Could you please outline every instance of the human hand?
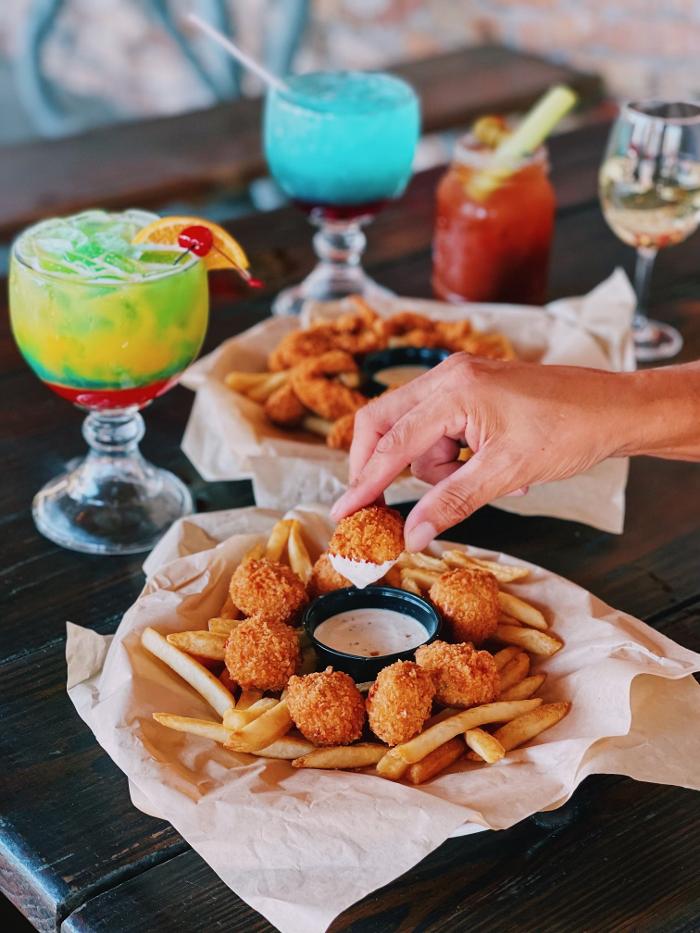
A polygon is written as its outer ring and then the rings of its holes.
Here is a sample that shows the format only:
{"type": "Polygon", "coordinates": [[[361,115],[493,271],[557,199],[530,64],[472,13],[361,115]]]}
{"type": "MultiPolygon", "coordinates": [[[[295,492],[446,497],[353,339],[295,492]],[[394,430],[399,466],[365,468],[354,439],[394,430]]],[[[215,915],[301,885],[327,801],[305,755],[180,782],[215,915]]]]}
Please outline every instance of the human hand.
{"type": "Polygon", "coordinates": [[[406,546],[411,550],[421,550],[437,535],[488,502],[528,486],[571,476],[618,452],[627,413],[618,390],[625,375],[583,368],[485,360],[459,353],[402,388],[384,394],[357,412],[350,458],[350,487],[334,506],[332,516],[339,519],[376,500],[409,464],[415,476],[433,485],[412,510],[405,525],[406,546]],[[475,455],[464,465],[457,460],[459,448],[466,442],[475,455]]]}

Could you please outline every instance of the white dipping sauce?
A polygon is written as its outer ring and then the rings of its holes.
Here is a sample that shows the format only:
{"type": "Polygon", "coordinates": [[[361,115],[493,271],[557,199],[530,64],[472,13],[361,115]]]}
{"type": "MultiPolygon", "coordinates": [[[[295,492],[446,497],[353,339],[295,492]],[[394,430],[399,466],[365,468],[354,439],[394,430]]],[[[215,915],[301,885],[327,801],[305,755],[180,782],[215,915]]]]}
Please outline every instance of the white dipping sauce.
{"type": "Polygon", "coordinates": [[[346,653],[366,657],[378,657],[413,649],[426,642],[429,636],[424,626],[411,616],[394,610],[377,608],[360,608],[339,613],[323,621],[313,632],[317,640],[328,647],[346,653]]]}
{"type": "Polygon", "coordinates": [[[419,376],[429,371],[430,367],[420,364],[404,364],[385,368],[374,373],[373,379],[378,382],[384,385],[391,387],[404,385],[419,376]]]}

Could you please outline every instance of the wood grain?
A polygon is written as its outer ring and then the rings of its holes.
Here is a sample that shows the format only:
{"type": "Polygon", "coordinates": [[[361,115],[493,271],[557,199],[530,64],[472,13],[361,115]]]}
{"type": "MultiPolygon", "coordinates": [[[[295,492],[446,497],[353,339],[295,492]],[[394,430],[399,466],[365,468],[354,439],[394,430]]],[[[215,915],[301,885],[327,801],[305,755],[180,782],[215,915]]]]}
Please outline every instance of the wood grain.
{"type": "MultiPolygon", "coordinates": [[[[64,627],[66,618],[109,633],[141,587],[140,557],[99,559],[60,550],[35,533],[28,510],[33,492],[82,448],[79,413],[47,391],[24,365],[11,340],[6,314],[0,314],[0,449],[7,481],[0,485],[0,590],[4,597],[0,637],[0,701],[5,727],[0,733],[0,887],[40,929],[69,931],[207,929],[259,931],[272,929],[224,887],[169,826],[141,815],[130,803],[125,779],[97,746],[65,696],[64,627]]],[[[697,794],[614,779],[588,780],[565,811],[521,824],[507,832],[448,842],[406,876],[348,911],[332,929],[359,931],[497,929],[690,930],[699,895],[692,868],[700,843],[697,794]]],[[[688,464],[638,459],[631,467],[626,534],[615,537],[578,524],[543,518],[523,518],[485,508],[449,534],[456,539],[505,550],[570,577],[615,606],[647,619],[684,645],[697,646],[700,587],[696,564],[700,546],[700,470],[688,464]]],[[[620,260],[629,267],[630,255],[604,226],[596,201],[596,172],[607,129],[601,126],[561,137],[552,143],[553,173],[560,203],[551,280],[552,295],[580,293],[598,283],[620,260]]],[[[312,264],[308,226],[297,212],[285,210],[234,224],[268,287],[251,301],[228,276],[216,276],[208,347],[263,318],[275,289],[302,276],[312,264]]],[[[405,198],[379,216],[370,231],[369,264],[379,279],[404,294],[428,294],[435,173],[417,176],[405,198]]],[[[184,389],[176,389],[148,409],[144,453],[189,481],[201,508],[234,507],[251,503],[250,483],[202,483],[178,449],[192,398],[184,389]]],[[[685,358],[700,357],[700,283],[697,276],[696,239],[662,254],[652,290],[657,313],[680,325],[687,338],[685,358]]]]}

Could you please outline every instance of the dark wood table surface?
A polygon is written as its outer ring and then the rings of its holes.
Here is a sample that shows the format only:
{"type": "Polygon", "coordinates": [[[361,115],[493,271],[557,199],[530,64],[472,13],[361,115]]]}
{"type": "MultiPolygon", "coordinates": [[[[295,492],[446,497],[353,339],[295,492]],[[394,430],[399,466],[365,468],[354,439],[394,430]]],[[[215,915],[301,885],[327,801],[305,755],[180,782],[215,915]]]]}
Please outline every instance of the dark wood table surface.
{"type": "MultiPolygon", "coordinates": [[[[33,141],[0,148],[0,235],[8,236],[31,222],[53,214],[68,213],[98,204],[108,207],[157,206],[167,200],[209,198],[221,192],[239,191],[251,180],[265,173],[265,165],[261,148],[261,100],[248,98],[227,102],[206,110],[99,128],[76,136],[37,143],[33,141]]],[[[603,88],[599,77],[494,44],[462,49],[390,68],[410,82],[420,94],[424,132],[436,132],[466,125],[481,113],[525,110],[553,84],[565,82],[576,90],[584,108],[599,102],[603,88]]]]}
{"type": "MultiPolygon", "coordinates": [[[[0,873],[3,891],[39,930],[169,933],[173,930],[268,931],[271,927],[227,889],[169,825],[141,814],[129,802],[126,779],[106,756],[76,714],[65,692],[65,620],[111,633],[143,584],[139,557],[95,558],[60,550],[35,533],[29,510],[32,494],[82,448],[79,413],[43,387],[17,355],[4,313],[0,319],[0,446],[5,477],[0,490],[0,581],[3,599],[0,632],[0,873]]],[[[695,931],[700,913],[700,794],[608,776],[588,778],[564,809],[528,819],[509,830],[448,841],[413,870],[344,913],[332,926],[333,931],[568,931],[695,931]]],[[[626,531],[618,537],[581,525],[544,518],[522,518],[485,507],[453,532],[450,537],[532,560],[581,584],[612,605],[634,614],[689,648],[700,648],[700,466],[639,458],[630,469],[626,531]]],[[[551,276],[551,297],[586,292],[619,265],[630,267],[632,256],[607,230],[596,200],[596,173],[608,128],[602,126],[557,137],[550,148],[559,203],[551,276]]],[[[263,295],[241,296],[230,276],[216,277],[208,348],[265,317],[273,291],[300,278],[312,265],[309,228],[299,213],[288,209],[239,221],[234,226],[269,290],[263,295]]],[[[379,216],[369,232],[367,264],[379,281],[405,295],[428,295],[434,188],[438,172],[416,176],[406,196],[379,216]]],[[[178,449],[192,396],[178,387],[147,410],[144,453],[190,482],[200,510],[245,505],[252,502],[247,482],[204,484],[178,449]]],[[[700,241],[696,237],[660,256],[653,284],[654,312],[680,327],[686,338],[682,359],[700,358],[700,241]]]]}

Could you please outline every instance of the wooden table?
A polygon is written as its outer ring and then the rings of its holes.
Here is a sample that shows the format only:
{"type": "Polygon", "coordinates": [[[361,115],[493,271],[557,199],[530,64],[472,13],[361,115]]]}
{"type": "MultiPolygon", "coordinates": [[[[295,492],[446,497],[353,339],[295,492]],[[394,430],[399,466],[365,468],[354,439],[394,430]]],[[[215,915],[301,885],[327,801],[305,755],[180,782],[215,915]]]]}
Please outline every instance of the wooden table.
{"type": "MultiPolygon", "coordinates": [[[[225,191],[238,191],[266,171],[261,146],[261,100],[242,98],[201,111],[100,128],[74,137],[0,147],[0,236],[7,236],[37,219],[99,205],[107,207],[157,206],[165,201],[210,197],[225,191]]],[[[435,132],[465,126],[481,113],[494,112],[506,113],[527,108],[553,84],[566,83],[576,90],[583,108],[599,102],[602,92],[601,78],[500,46],[490,45],[467,48],[391,68],[414,86],[421,97],[423,132],[435,132]]]]}
{"type": "MultiPolygon", "coordinates": [[[[17,355],[3,314],[0,350],[3,396],[0,430],[5,480],[0,488],[0,578],[5,599],[0,630],[0,762],[0,862],[3,890],[39,930],[169,933],[173,930],[265,931],[272,928],[232,894],[168,824],[145,816],[130,805],[126,781],[79,719],[65,693],[64,624],[66,619],[110,633],[143,584],[139,558],[90,558],[58,549],[36,534],[28,511],[32,493],[83,447],[79,432],[81,416],[40,384],[17,355]]],[[[700,912],[700,794],[614,777],[588,778],[563,810],[526,820],[509,830],[448,841],[412,871],[341,915],[332,931],[595,930],[691,931],[700,912]]],[[[504,550],[569,577],[613,605],[642,618],[682,644],[698,650],[700,610],[700,468],[695,465],[640,459],[631,465],[626,533],[615,537],[581,525],[543,518],[521,518],[485,507],[450,535],[463,541],[504,550]]],[[[596,174],[607,127],[560,136],[551,147],[559,207],[551,277],[552,297],[580,293],[599,283],[618,263],[629,266],[632,256],[607,230],[596,202],[596,174]]],[[[368,265],[379,281],[403,294],[427,295],[435,171],[418,176],[403,200],[385,211],[369,231],[368,265]]],[[[250,251],[255,269],[274,289],[299,279],[312,263],[309,230],[302,216],[288,209],[238,222],[234,229],[250,251]]],[[[247,482],[207,484],[196,478],[178,447],[192,398],[184,389],[176,389],[148,410],[145,453],[191,482],[200,508],[234,507],[252,502],[247,482]]],[[[661,256],[653,285],[655,312],[679,326],[687,339],[682,359],[700,357],[700,288],[697,238],[661,256]]],[[[208,348],[265,316],[271,293],[236,302],[231,277],[217,279],[208,348]]]]}

